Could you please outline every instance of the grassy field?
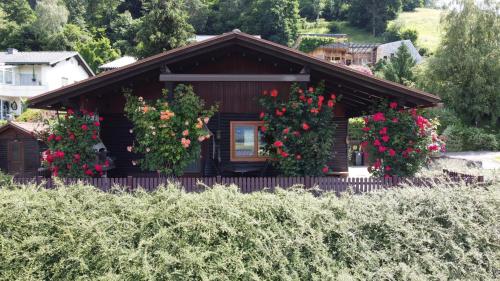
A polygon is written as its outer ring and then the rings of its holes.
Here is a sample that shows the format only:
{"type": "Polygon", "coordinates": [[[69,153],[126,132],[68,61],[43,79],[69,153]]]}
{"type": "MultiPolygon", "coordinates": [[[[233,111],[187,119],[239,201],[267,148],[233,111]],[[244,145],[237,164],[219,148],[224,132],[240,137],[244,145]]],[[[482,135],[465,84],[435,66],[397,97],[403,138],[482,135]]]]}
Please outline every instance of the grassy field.
{"type": "Polygon", "coordinates": [[[441,31],[440,24],[440,19],[442,14],[441,10],[425,8],[419,8],[414,12],[404,12],[399,15],[397,19],[391,23],[401,23],[404,28],[409,28],[417,30],[419,37],[417,43],[420,47],[424,47],[429,48],[432,52],[437,48],[439,44],[441,31]]]}
{"type": "MultiPolygon", "coordinates": [[[[405,28],[416,29],[419,35],[418,44],[419,46],[429,48],[432,52],[437,48],[440,38],[440,19],[442,11],[436,9],[420,8],[413,12],[404,12],[399,15],[397,19],[388,24],[400,23],[405,28]]],[[[349,35],[349,40],[353,42],[380,43],[384,41],[381,36],[374,36],[365,30],[350,26],[346,21],[338,22],[340,29],[337,33],[344,33],[349,35]]],[[[332,23],[321,18],[318,22],[309,22],[303,25],[299,33],[318,33],[322,34],[326,33],[330,33],[329,25],[332,23]]]]}

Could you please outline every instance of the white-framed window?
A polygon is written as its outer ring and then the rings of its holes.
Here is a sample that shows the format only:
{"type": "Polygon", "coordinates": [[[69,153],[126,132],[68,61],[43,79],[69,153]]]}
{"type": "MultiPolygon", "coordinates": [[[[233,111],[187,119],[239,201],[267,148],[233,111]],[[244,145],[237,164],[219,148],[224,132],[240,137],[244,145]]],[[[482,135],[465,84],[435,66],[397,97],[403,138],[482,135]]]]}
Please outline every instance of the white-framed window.
{"type": "Polygon", "coordinates": [[[13,69],[9,67],[0,67],[0,84],[7,84],[11,85],[14,83],[13,76],[13,69]]]}

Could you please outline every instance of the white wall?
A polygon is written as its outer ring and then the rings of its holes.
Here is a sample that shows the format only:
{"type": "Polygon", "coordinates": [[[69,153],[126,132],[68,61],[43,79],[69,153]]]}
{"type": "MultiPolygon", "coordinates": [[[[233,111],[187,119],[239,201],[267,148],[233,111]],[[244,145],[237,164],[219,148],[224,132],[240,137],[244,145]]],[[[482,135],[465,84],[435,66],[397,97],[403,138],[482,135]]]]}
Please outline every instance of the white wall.
{"type": "Polygon", "coordinates": [[[61,61],[53,66],[43,65],[41,69],[41,76],[42,84],[48,87],[48,91],[56,89],[63,86],[63,77],[68,79],[68,84],[72,84],[78,81],[88,78],[89,76],[82,66],[78,65],[78,61],[73,57],[68,60],[61,61]]]}

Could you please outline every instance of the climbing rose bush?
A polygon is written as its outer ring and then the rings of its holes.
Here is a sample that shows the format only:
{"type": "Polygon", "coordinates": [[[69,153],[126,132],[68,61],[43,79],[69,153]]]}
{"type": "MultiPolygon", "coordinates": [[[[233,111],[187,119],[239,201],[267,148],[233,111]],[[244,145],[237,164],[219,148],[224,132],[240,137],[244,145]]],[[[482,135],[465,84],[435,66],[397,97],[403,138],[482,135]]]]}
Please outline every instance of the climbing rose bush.
{"type": "Polygon", "coordinates": [[[77,178],[86,177],[102,176],[104,168],[109,166],[109,162],[99,162],[96,152],[93,146],[101,142],[99,135],[100,128],[103,118],[98,116],[92,112],[84,110],[80,112],[76,112],[72,109],[68,109],[64,117],[60,117],[57,121],[50,126],[49,133],[46,138],[48,149],[42,153],[42,165],[50,169],[53,176],[69,177],[73,177],[77,178]]]}
{"type": "Polygon", "coordinates": [[[418,113],[416,109],[405,110],[400,108],[396,102],[392,102],[388,103],[385,101],[377,105],[375,112],[371,117],[364,117],[365,127],[361,129],[364,131],[363,138],[362,147],[366,148],[370,156],[371,164],[369,170],[373,175],[386,177],[397,176],[413,176],[428,161],[430,154],[439,151],[444,151],[444,142],[440,140],[435,131],[435,125],[418,113]]]}
{"type": "Polygon", "coordinates": [[[149,102],[140,97],[134,96],[130,90],[125,91],[126,102],[125,109],[126,114],[133,124],[132,132],[135,136],[136,141],[126,148],[131,153],[135,153],[138,158],[132,164],[140,166],[143,170],[154,171],[168,175],[181,175],[188,165],[200,157],[201,143],[210,138],[206,125],[217,109],[216,105],[205,109],[205,103],[194,92],[191,86],[180,84],[174,91],[174,97],[172,101],[168,101],[167,91],[165,89],[161,98],[149,102]]]}
{"type": "Polygon", "coordinates": [[[332,157],[333,144],[335,132],[335,124],[333,123],[334,109],[337,99],[334,93],[326,94],[322,83],[316,88],[310,87],[304,90],[296,84],[292,86],[290,94],[286,95],[280,94],[276,89],[264,91],[259,101],[266,110],[260,114],[260,118],[264,121],[264,125],[260,128],[266,143],[265,149],[268,153],[274,164],[284,175],[292,176],[307,175],[319,175],[331,172],[326,162],[332,157]]]}

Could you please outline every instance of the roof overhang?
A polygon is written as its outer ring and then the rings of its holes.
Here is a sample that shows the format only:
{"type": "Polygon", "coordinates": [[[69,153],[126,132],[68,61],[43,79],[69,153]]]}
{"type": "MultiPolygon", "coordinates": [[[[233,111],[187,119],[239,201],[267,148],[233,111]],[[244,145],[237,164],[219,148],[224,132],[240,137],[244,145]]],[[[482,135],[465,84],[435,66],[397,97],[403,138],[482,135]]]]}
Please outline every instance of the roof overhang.
{"type": "Polygon", "coordinates": [[[312,81],[315,75],[328,77],[328,81],[334,90],[344,90],[344,95],[348,93],[350,97],[346,97],[345,102],[349,102],[348,98],[353,98],[352,105],[363,104],[365,98],[367,103],[371,101],[371,97],[395,97],[411,101],[412,106],[430,107],[440,102],[440,98],[431,94],[359,72],[348,67],[326,61],[276,43],[265,40],[237,31],[233,31],[199,42],[158,54],[138,61],[124,67],[108,71],[82,81],[33,97],[28,100],[30,107],[39,108],[50,108],[56,106],[60,102],[127,79],[145,72],[170,64],[185,60],[211,51],[220,49],[228,46],[235,45],[265,53],[293,63],[302,65],[310,70],[312,81]],[[337,80],[343,83],[334,84],[337,80]]]}

